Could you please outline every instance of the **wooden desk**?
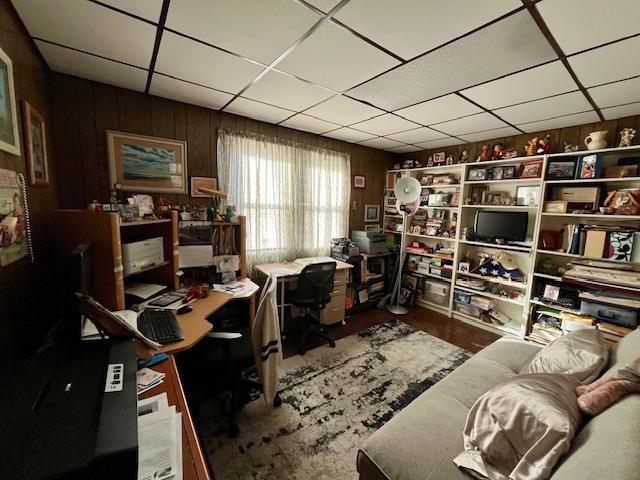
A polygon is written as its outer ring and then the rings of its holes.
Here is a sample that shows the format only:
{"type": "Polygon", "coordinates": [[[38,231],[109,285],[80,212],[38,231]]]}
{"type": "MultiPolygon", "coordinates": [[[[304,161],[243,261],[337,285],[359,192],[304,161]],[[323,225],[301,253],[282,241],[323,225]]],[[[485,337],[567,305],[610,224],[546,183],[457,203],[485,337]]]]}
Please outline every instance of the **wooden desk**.
{"type": "Polygon", "coordinates": [[[140,400],[166,392],[169,405],[175,405],[177,411],[182,413],[182,443],[183,465],[183,480],[213,480],[213,476],[209,471],[207,462],[203,455],[202,451],[191,415],[189,411],[173,355],[169,355],[168,359],[151,367],[155,371],[165,373],[164,383],[140,395],[140,400]]]}

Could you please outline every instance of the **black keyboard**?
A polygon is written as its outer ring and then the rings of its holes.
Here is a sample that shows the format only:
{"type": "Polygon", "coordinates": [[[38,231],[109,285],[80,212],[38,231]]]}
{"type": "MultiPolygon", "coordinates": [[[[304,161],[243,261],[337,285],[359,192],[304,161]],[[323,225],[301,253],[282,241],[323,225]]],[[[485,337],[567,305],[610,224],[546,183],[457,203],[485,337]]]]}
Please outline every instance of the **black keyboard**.
{"type": "Polygon", "coordinates": [[[173,313],[167,310],[151,310],[147,309],[140,314],[138,320],[138,327],[142,334],[152,340],[161,344],[169,343],[179,341],[184,338],[183,333],[173,313]]]}

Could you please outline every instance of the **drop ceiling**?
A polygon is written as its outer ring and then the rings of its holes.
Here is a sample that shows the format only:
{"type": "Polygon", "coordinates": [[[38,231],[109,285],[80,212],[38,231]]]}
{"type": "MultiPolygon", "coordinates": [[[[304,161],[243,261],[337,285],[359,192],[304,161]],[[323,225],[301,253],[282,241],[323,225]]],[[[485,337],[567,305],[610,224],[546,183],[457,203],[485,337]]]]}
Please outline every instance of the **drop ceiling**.
{"type": "Polygon", "coordinates": [[[443,2],[416,0],[205,0],[11,0],[46,61],[53,70],[154,95],[238,114],[275,124],[398,153],[435,148],[640,114],[640,22],[639,0],[617,0],[615,9],[602,0],[450,0],[443,2]]]}

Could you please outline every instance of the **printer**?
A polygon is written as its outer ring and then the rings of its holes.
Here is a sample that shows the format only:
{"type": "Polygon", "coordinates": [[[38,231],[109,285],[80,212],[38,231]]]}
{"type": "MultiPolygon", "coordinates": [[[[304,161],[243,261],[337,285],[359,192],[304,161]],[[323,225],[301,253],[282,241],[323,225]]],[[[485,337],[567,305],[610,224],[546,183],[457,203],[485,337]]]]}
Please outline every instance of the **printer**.
{"type": "Polygon", "coordinates": [[[375,230],[363,231],[353,230],[351,238],[354,244],[359,248],[360,252],[366,253],[371,255],[376,254],[386,253],[388,249],[387,246],[387,237],[381,230],[377,229],[375,230]]]}
{"type": "Polygon", "coordinates": [[[127,275],[138,272],[146,268],[162,264],[164,261],[164,249],[162,237],[157,237],[135,242],[122,244],[123,266],[124,275],[127,275]]]}
{"type": "Polygon", "coordinates": [[[108,341],[80,342],[71,348],[54,346],[34,356],[21,361],[13,367],[8,381],[0,391],[0,450],[3,456],[0,466],[0,478],[21,480],[60,479],[125,479],[137,480],[138,465],[137,408],[136,371],[137,363],[134,340],[130,339],[112,339],[108,341]]]}

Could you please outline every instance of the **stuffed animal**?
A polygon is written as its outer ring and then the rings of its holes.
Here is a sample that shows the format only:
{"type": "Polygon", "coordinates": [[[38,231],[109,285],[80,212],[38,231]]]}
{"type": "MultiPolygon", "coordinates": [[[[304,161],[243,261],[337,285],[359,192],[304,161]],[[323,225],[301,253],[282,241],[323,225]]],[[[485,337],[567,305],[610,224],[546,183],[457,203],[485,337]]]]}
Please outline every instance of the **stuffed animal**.
{"type": "Polygon", "coordinates": [[[608,193],[604,203],[604,213],[608,214],[623,215],[640,215],[640,189],[630,189],[628,190],[615,190],[608,193]]]}
{"type": "Polygon", "coordinates": [[[503,158],[503,145],[500,143],[498,143],[494,145],[493,150],[491,154],[491,160],[499,160],[503,158]]]}
{"type": "Polygon", "coordinates": [[[545,137],[539,140],[537,146],[536,153],[540,155],[547,154],[551,153],[551,139],[550,135],[545,135],[545,137]]]}
{"type": "Polygon", "coordinates": [[[538,138],[536,137],[532,137],[534,138],[530,139],[525,147],[525,152],[527,156],[532,156],[536,154],[536,151],[538,147],[538,138]]]}
{"type": "Polygon", "coordinates": [[[480,156],[478,157],[477,161],[480,162],[488,161],[490,158],[490,147],[488,144],[484,144],[482,148],[482,152],[480,156]]]}
{"type": "Polygon", "coordinates": [[[636,133],[636,130],[632,128],[625,128],[620,131],[620,133],[621,139],[619,145],[619,147],[629,147],[632,145],[632,141],[636,133]]]}

